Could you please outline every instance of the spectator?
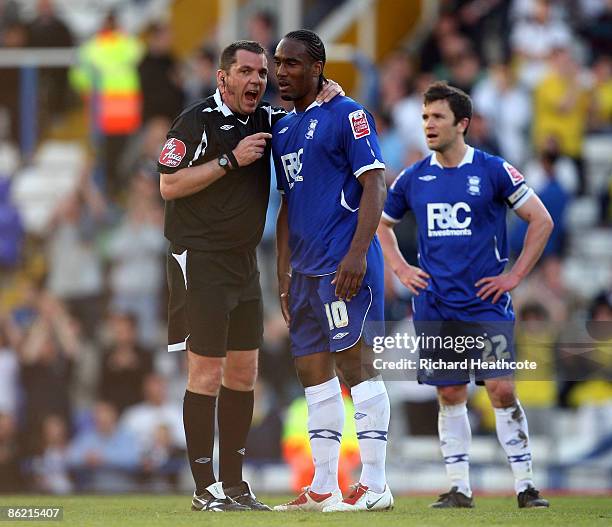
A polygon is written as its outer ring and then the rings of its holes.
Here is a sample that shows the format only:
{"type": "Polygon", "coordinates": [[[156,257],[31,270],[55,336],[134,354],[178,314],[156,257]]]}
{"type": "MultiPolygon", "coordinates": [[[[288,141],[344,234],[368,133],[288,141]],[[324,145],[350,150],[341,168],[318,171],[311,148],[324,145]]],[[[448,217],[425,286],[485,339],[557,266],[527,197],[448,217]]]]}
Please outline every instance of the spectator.
{"type": "Polygon", "coordinates": [[[469,145],[473,147],[484,151],[492,155],[500,155],[499,147],[494,136],[490,130],[487,122],[483,115],[477,112],[474,112],[471,119],[466,140],[469,145]]]}
{"type": "Polygon", "coordinates": [[[130,433],[117,426],[117,411],[112,404],[99,400],[94,406],[94,429],[79,432],[71,442],[68,451],[68,457],[69,465],[76,478],[78,490],[94,492],[125,492],[133,489],[135,474],[139,464],[141,453],[138,448],[138,443],[130,433]]]}
{"type": "Polygon", "coordinates": [[[421,72],[432,73],[443,61],[443,51],[446,47],[446,42],[452,38],[460,36],[457,17],[452,12],[448,11],[440,14],[435,23],[434,28],[421,47],[419,64],[421,72]]]}
{"type": "Polygon", "coordinates": [[[593,3],[597,10],[583,22],[582,26],[581,35],[587,40],[594,60],[597,60],[600,56],[609,55],[612,48],[612,0],[597,0],[593,3]]]}
{"type": "Polygon", "coordinates": [[[23,482],[20,470],[20,461],[16,429],[15,420],[11,415],[0,412],[0,494],[13,493],[23,490],[23,482]]]}
{"type": "Polygon", "coordinates": [[[414,88],[409,92],[404,92],[404,96],[392,106],[392,112],[393,122],[399,134],[403,145],[404,157],[403,162],[405,166],[409,166],[426,155],[429,151],[422,129],[422,92],[432,78],[426,74],[422,74],[417,79],[414,88]]]}
{"type": "Polygon", "coordinates": [[[482,74],[478,56],[472,51],[468,51],[463,53],[455,54],[448,64],[449,72],[449,78],[450,84],[459,88],[471,95],[474,86],[480,79],[482,74]]]}
{"type": "Polygon", "coordinates": [[[177,487],[180,473],[186,464],[185,449],[178,447],[172,437],[172,433],[169,427],[163,424],[159,424],[152,431],[151,440],[147,448],[142,452],[141,465],[142,479],[146,491],[160,492],[177,491],[177,487]]]}
{"type": "Polygon", "coordinates": [[[96,327],[101,315],[104,280],[102,262],[97,245],[97,240],[109,217],[106,203],[94,184],[88,171],[83,171],[79,182],[75,191],[62,200],[53,214],[48,228],[47,243],[47,258],[49,269],[46,285],[51,293],[66,303],[71,313],[79,320],[85,336],[90,340],[94,338],[96,327]]]}
{"type": "Polygon", "coordinates": [[[17,353],[17,347],[19,344],[20,332],[10,315],[4,315],[0,314],[0,413],[16,417],[18,398],[19,365],[17,353]]]}
{"type": "Polygon", "coordinates": [[[511,47],[514,54],[519,61],[519,80],[530,88],[535,87],[546,73],[546,62],[553,50],[569,46],[572,41],[572,34],[570,28],[561,20],[557,19],[553,16],[551,0],[531,0],[532,8],[529,16],[519,19],[511,30],[511,47]]]}
{"type": "Polygon", "coordinates": [[[137,319],[134,315],[127,313],[114,312],[109,316],[108,329],[112,339],[103,354],[98,388],[98,392],[101,398],[111,403],[121,413],[126,408],[142,401],[142,387],[144,379],[152,370],[152,354],[137,343],[137,336],[138,332],[137,319]]]}
{"type": "Polygon", "coordinates": [[[0,176],[0,269],[2,276],[0,279],[0,287],[4,286],[20,262],[25,235],[24,229],[19,209],[11,202],[10,195],[11,179],[0,176]]]}
{"type": "MultiPolygon", "coordinates": [[[[278,41],[276,34],[276,18],[271,12],[265,11],[259,11],[250,17],[247,23],[247,32],[249,40],[253,40],[260,43],[266,51],[269,65],[273,65],[273,59],[278,41]]],[[[268,73],[268,81],[265,94],[264,96],[266,100],[274,100],[278,92],[278,85],[274,68],[270,67],[268,73]]]]}
{"type": "Polygon", "coordinates": [[[568,49],[559,48],[554,50],[551,56],[551,69],[537,85],[534,92],[533,133],[533,139],[536,150],[541,151],[545,146],[545,141],[552,136],[558,140],[561,154],[571,158],[576,165],[580,181],[578,193],[582,194],[587,190],[583,168],[582,151],[584,135],[587,127],[589,113],[590,95],[582,70],[568,49]]]}
{"type": "Polygon", "coordinates": [[[70,71],[70,77],[73,87],[90,103],[94,102],[95,116],[94,126],[102,138],[100,163],[103,167],[106,178],[106,189],[113,199],[117,199],[124,184],[124,175],[118,172],[118,163],[129,136],[138,130],[141,124],[141,91],[138,71],[138,67],[142,54],[142,46],[137,39],[121,31],[117,23],[116,15],[112,12],[107,15],[99,32],[79,48],[79,65],[70,71]]]}
{"type": "Polygon", "coordinates": [[[218,52],[211,47],[206,46],[197,50],[188,64],[188,74],[184,84],[187,102],[190,104],[200,99],[208,97],[212,93],[214,93],[217,87],[216,80],[217,60],[218,52]]]}
{"type": "Polygon", "coordinates": [[[169,401],[167,397],[167,388],[165,380],[158,374],[153,373],[146,376],[143,383],[144,401],[132,406],[125,411],[120,423],[127,430],[137,439],[140,448],[144,451],[153,451],[156,433],[160,427],[164,426],[169,434],[169,440],[172,446],[181,449],[185,449],[185,441],[182,418],[182,407],[178,404],[169,401]]]}
{"type": "Polygon", "coordinates": [[[488,127],[495,135],[502,157],[517,166],[521,166],[526,161],[529,149],[528,144],[528,129],[532,118],[530,97],[528,92],[517,83],[509,63],[499,63],[489,68],[488,74],[474,86],[473,95],[474,109],[486,118],[488,127]]]}
{"type": "Polygon", "coordinates": [[[385,173],[387,184],[390,185],[401,170],[405,167],[404,158],[405,153],[403,144],[399,133],[393,123],[392,118],[388,113],[380,112],[375,115],[379,143],[382,155],[385,161],[386,168],[385,173]]]}
{"type": "Polygon", "coordinates": [[[159,183],[145,174],[139,173],[133,179],[129,195],[127,212],[119,225],[110,235],[107,246],[107,255],[111,262],[110,285],[113,309],[133,313],[138,317],[139,340],[150,347],[158,342],[160,286],[163,282],[164,269],[163,260],[167,243],[163,235],[162,210],[159,203],[158,195],[159,183]]]}
{"type": "Polygon", "coordinates": [[[548,137],[545,141],[545,143],[537,158],[529,161],[525,164],[525,171],[527,183],[540,195],[549,184],[551,178],[560,185],[563,190],[569,197],[575,195],[579,187],[579,179],[575,164],[567,157],[561,154],[558,140],[553,137],[548,137]]]}
{"type": "Polygon", "coordinates": [[[591,131],[607,133],[612,132],[612,56],[608,55],[599,57],[592,67],[592,71],[594,84],[593,89],[593,103],[590,127],[591,131]]]}
{"type": "MultiPolygon", "coordinates": [[[[18,145],[21,139],[20,112],[20,79],[21,71],[19,67],[3,67],[1,71],[2,73],[2,82],[0,85],[0,108],[8,119],[8,138],[13,144],[18,145]]],[[[12,16],[7,18],[7,24],[1,29],[0,38],[0,48],[21,48],[27,46],[27,33],[25,25],[18,19],[14,19],[12,16]]]]}
{"type": "Polygon", "coordinates": [[[25,416],[24,430],[25,438],[24,445],[29,452],[35,451],[42,432],[42,423],[48,415],[54,414],[69,422],[71,414],[70,390],[72,383],[73,364],[81,346],[76,326],[63,305],[57,299],[47,292],[41,292],[38,301],[38,316],[26,335],[20,350],[21,368],[21,382],[25,395],[23,412],[25,416]]]}
{"type": "MultiPolygon", "coordinates": [[[[37,7],[37,14],[33,21],[28,25],[28,46],[36,48],[71,48],[74,44],[74,40],[69,28],[56,13],[53,0],[38,0],[37,7]]],[[[42,130],[46,128],[52,120],[64,112],[68,101],[68,69],[64,67],[39,68],[38,112],[42,130]]]]}
{"type": "Polygon", "coordinates": [[[32,460],[32,470],[34,478],[34,486],[37,492],[62,495],[72,493],[73,485],[69,475],[68,460],[68,435],[66,422],[60,417],[56,415],[49,415],[44,420],[42,426],[42,446],[40,454],[32,460]]]}
{"type": "Polygon", "coordinates": [[[143,124],[147,124],[153,118],[162,117],[171,121],[179,114],[184,104],[178,60],[173,56],[172,47],[173,35],[169,24],[154,23],[147,30],[147,51],[138,67],[143,98],[142,113],[143,124]]]}
{"type": "MultiPolygon", "coordinates": [[[[542,254],[543,257],[550,256],[563,256],[565,244],[565,214],[570,200],[570,196],[559,182],[555,170],[555,163],[558,157],[558,151],[554,151],[554,146],[549,146],[543,150],[540,156],[540,167],[545,176],[546,181],[538,191],[538,195],[544,204],[555,224],[542,254]]],[[[515,255],[520,254],[527,231],[527,221],[516,221],[510,235],[510,246],[515,255]]]]}

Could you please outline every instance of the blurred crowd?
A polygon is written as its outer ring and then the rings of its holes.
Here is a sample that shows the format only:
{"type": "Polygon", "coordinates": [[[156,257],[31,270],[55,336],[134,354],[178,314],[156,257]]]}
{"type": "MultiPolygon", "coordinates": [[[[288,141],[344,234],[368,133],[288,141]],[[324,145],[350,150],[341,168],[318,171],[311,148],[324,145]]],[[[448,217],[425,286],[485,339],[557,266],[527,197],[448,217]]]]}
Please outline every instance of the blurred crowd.
{"type": "MultiPolygon", "coordinates": [[[[162,491],[174,489],[185,466],[181,408],[185,374],[184,355],[165,352],[165,240],[163,236],[163,203],[158,190],[157,157],[172,120],[185,105],[214,92],[218,50],[214,41],[206,40],[189,56],[179,59],[173,52],[173,33],[168,22],[151,23],[139,36],[125,33],[111,11],[94,36],[77,42],[51,0],[39,0],[36,18],[24,22],[13,0],[0,0],[0,47],[79,47],[79,64],[73,68],[40,69],[38,108],[42,135],[82,101],[92,117],[97,156],[84,168],[72,192],[60,199],[43,234],[26,232],[20,209],[10,199],[11,173],[0,176],[0,492],[23,490],[56,493],[133,490],[162,491]],[[120,49],[108,52],[109,38],[120,49]]],[[[549,382],[529,383],[519,390],[524,406],[541,409],[597,404],[612,400],[610,350],[602,345],[596,358],[581,359],[564,347],[562,329],[574,320],[612,321],[612,288],[589,296],[563,282],[560,271],[574,235],[566,216],[574,200],[588,199],[597,212],[594,226],[610,232],[612,217],[610,165],[605,185],[593,183],[583,147],[588,136],[612,137],[612,0],[549,1],[545,0],[445,0],[431,31],[419,45],[396,50],[376,65],[357,54],[353,60],[360,73],[359,92],[352,94],[375,115],[390,184],[402,168],[428,154],[421,128],[421,92],[434,79],[445,79],[472,95],[475,109],[467,143],[503,157],[520,169],[545,203],[556,224],[540,264],[515,293],[515,310],[520,321],[538,321],[518,337],[519,356],[530,356],[535,331],[552,368],[549,382]],[[561,378],[559,371],[574,372],[561,378]]],[[[247,448],[251,464],[279,461],[307,441],[307,435],[295,439],[295,418],[282,423],[285,412],[298,417],[300,395],[288,349],[287,332],[276,304],[273,225],[279,197],[273,194],[260,254],[266,313],[265,343],[262,349],[253,428],[247,448]]],[[[390,387],[407,434],[435,434],[435,399],[425,388],[390,387]]],[[[19,68],[3,68],[0,95],[0,135],[4,142],[19,143],[19,68]]],[[[411,314],[409,292],[389,275],[386,286],[386,319],[402,326],[411,314]]],[[[258,39],[271,54],[279,37],[273,13],[257,12],[247,21],[245,38],[258,39]]],[[[397,228],[399,243],[409,262],[416,262],[415,226],[409,218],[397,228]]],[[[471,410],[483,434],[491,431],[485,408],[474,394],[471,410]]],[[[520,252],[525,227],[518,221],[510,226],[509,237],[514,257],[520,252]]],[[[266,98],[281,105],[272,74],[266,98]]],[[[317,2],[320,19],[327,3],[317,2]]]]}

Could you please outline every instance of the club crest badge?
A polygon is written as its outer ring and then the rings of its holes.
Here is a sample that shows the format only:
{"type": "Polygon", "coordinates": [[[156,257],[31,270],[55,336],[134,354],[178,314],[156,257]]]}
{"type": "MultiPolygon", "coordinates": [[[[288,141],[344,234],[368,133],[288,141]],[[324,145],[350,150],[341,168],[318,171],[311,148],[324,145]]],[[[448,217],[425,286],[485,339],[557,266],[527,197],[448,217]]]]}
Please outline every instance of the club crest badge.
{"type": "Polygon", "coordinates": [[[311,119],[309,125],[308,129],[305,135],[305,139],[313,139],[314,133],[319,120],[316,119],[311,119]]]}
{"type": "Polygon", "coordinates": [[[481,192],[480,186],[481,178],[477,176],[467,176],[467,190],[468,194],[475,196],[479,196],[481,192]]]}

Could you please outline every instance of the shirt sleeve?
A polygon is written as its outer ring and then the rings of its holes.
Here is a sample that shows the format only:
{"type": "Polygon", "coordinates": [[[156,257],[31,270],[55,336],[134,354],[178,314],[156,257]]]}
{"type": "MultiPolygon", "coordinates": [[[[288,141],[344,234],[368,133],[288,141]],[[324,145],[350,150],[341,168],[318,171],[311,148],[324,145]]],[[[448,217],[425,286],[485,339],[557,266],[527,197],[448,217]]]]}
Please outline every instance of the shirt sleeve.
{"type": "Polygon", "coordinates": [[[532,189],[525,184],[525,177],[513,166],[499,157],[495,169],[496,181],[497,195],[506,203],[508,207],[515,210],[521,207],[534,193],[532,189]]]}
{"type": "Polygon", "coordinates": [[[385,220],[394,223],[400,222],[404,215],[411,207],[409,203],[409,195],[410,173],[409,169],[404,169],[397,177],[388,190],[387,197],[382,216],[385,220]]]}
{"type": "Polygon", "coordinates": [[[283,108],[282,107],[278,107],[270,106],[271,127],[273,127],[276,123],[277,122],[285,116],[286,116],[288,112],[283,108]]]}
{"type": "Polygon", "coordinates": [[[378,169],[385,169],[385,166],[378,141],[374,118],[362,107],[353,101],[352,104],[345,104],[339,117],[342,119],[341,130],[344,148],[353,172],[356,178],[369,170],[378,169]]]}
{"type": "Polygon", "coordinates": [[[204,162],[204,157],[209,144],[209,138],[207,134],[206,125],[203,119],[198,119],[199,112],[194,110],[181,115],[176,119],[167,135],[167,139],[160,153],[157,165],[159,172],[170,174],[182,169],[198,165],[204,162]]]}

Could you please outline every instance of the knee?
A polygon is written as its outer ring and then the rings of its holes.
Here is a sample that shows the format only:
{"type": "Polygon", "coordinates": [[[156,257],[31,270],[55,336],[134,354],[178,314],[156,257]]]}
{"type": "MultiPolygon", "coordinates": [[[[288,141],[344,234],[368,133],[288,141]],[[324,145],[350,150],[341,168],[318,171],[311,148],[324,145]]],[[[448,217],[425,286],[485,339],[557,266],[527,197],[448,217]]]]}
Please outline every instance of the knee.
{"type": "Polygon", "coordinates": [[[348,359],[338,363],[338,368],[341,374],[343,381],[351,388],[370,378],[375,376],[374,371],[369,371],[367,367],[358,360],[352,360],[348,359]]]}
{"type": "Polygon", "coordinates": [[[490,400],[493,407],[498,408],[509,408],[517,404],[513,383],[499,383],[491,387],[487,387],[490,400]]]}
{"type": "Polygon", "coordinates": [[[221,359],[200,358],[205,360],[197,360],[189,361],[188,368],[188,372],[187,389],[192,392],[207,395],[217,396],[219,391],[223,374],[223,363],[221,359]]]}
{"type": "Polygon", "coordinates": [[[241,391],[250,391],[254,389],[258,372],[257,360],[240,363],[227,363],[223,373],[223,385],[229,389],[241,391]]]}
{"type": "Polygon", "coordinates": [[[462,385],[460,386],[446,386],[438,387],[437,391],[438,395],[439,404],[449,406],[460,404],[466,402],[467,398],[467,388],[462,385]]]}

